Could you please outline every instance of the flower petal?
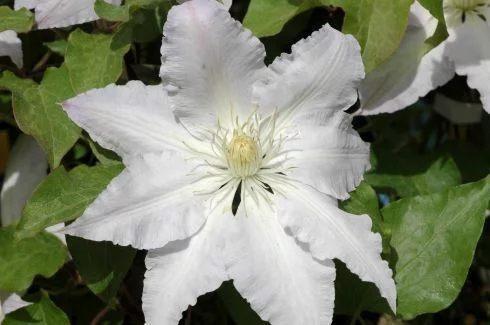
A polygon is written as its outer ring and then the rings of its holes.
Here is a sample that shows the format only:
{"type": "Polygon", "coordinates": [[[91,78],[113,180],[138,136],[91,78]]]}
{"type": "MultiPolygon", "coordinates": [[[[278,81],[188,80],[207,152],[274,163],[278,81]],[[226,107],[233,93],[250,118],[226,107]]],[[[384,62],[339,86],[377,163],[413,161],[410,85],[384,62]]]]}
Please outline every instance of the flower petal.
{"type": "Polygon", "coordinates": [[[369,158],[369,145],[362,140],[357,132],[351,126],[352,117],[344,112],[338,112],[326,120],[327,124],[320,126],[311,126],[307,128],[301,128],[300,132],[296,138],[286,143],[286,150],[290,150],[291,170],[291,176],[297,178],[304,183],[311,185],[321,191],[340,199],[345,199],[349,197],[349,193],[362,181],[364,172],[370,167],[369,158]],[[299,148],[302,150],[293,150],[299,148]]]}
{"type": "Polygon", "coordinates": [[[94,140],[104,147],[113,150],[125,159],[137,154],[144,154],[150,152],[159,152],[166,149],[171,149],[181,145],[179,138],[184,137],[185,131],[182,127],[178,125],[173,114],[168,106],[167,92],[160,86],[145,86],[142,82],[133,81],[124,86],[110,85],[104,88],[92,90],[66,101],[61,105],[75,123],[87,131],[94,140]]]}
{"type": "Polygon", "coordinates": [[[2,189],[0,194],[1,220],[2,226],[7,226],[20,218],[23,209],[28,199],[34,190],[47,175],[48,167],[46,156],[39,145],[33,137],[21,134],[15,143],[9,156],[2,189]]]}
{"type": "MultiPolygon", "coordinates": [[[[446,41],[446,50],[445,54],[454,61],[457,75],[467,75],[467,82],[470,87],[478,90],[484,109],[490,113],[490,40],[489,36],[490,32],[490,27],[487,22],[475,15],[468,15],[466,22],[452,28],[448,28],[449,37],[446,41]]],[[[487,15],[487,19],[490,19],[490,15],[487,15]]]]}
{"type": "Polygon", "coordinates": [[[30,305],[33,303],[22,300],[21,296],[15,293],[11,293],[0,290],[0,324],[2,324],[6,314],[8,314],[26,306],[30,305]]]}
{"type": "Polygon", "coordinates": [[[143,309],[147,325],[166,324],[178,324],[183,312],[187,309],[188,305],[195,305],[198,296],[217,289],[228,277],[225,271],[221,254],[222,250],[222,231],[218,229],[223,218],[232,216],[210,216],[205,226],[199,232],[189,239],[172,242],[163,248],[149,251],[145,261],[147,270],[145,276],[143,291],[143,309]]]}
{"type": "Polygon", "coordinates": [[[192,178],[185,176],[194,167],[175,153],[168,152],[158,155],[149,154],[140,158],[135,158],[127,168],[109,184],[107,188],[85,211],[83,215],[65,229],[63,233],[77,236],[96,241],[109,240],[119,245],[131,245],[136,248],[143,249],[152,249],[162,247],[170,241],[185,239],[197,232],[205,222],[204,196],[195,195],[194,191],[198,188],[198,184],[191,184],[192,178]]]}
{"type": "Polygon", "coordinates": [[[301,242],[308,244],[313,256],[321,260],[337,258],[345,262],[348,268],[363,280],[373,282],[379,289],[382,296],[386,298],[394,312],[396,307],[396,289],[392,274],[387,262],[381,259],[382,244],[380,235],[371,232],[372,222],[368,215],[352,215],[341,210],[333,203],[331,198],[307,185],[298,184],[288,189],[285,197],[278,196],[277,206],[279,222],[286,228],[301,242]]]}
{"type": "Polygon", "coordinates": [[[0,33],[0,56],[6,56],[10,57],[13,63],[17,65],[17,67],[22,68],[23,64],[23,56],[21,40],[18,37],[16,32],[11,30],[7,30],[0,33]]]}
{"type": "MultiPolygon", "coordinates": [[[[64,27],[72,25],[84,23],[98,19],[98,17],[95,12],[94,7],[95,0],[40,0],[35,6],[35,17],[38,29],[43,29],[59,27],[64,27]]],[[[121,5],[121,0],[103,0],[109,3],[117,5],[121,5]]]]}
{"type": "Polygon", "coordinates": [[[416,102],[418,98],[424,96],[430,91],[444,84],[454,76],[454,64],[443,56],[444,50],[444,42],[421,57],[424,50],[425,42],[435,31],[437,24],[437,20],[431,16],[428,11],[415,1],[411,7],[409,24],[400,46],[394,54],[384,63],[368,74],[359,89],[361,100],[361,115],[370,115],[395,112],[416,102]]]}
{"type": "Polygon", "coordinates": [[[1,320],[2,314],[8,314],[14,311],[32,304],[31,302],[24,301],[19,294],[13,293],[3,292],[5,291],[0,290],[0,323],[1,325],[1,320]]]}
{"type": "Polygon", "coordinates": [[[48,232],[51,233],[57,237],[61,241],[62,241],[65,246],[67,245],[66,238],[66,236],[62,233],[60,232],[65,228],[65,224],[63,223],[60,223],[53,225],[46,228],[44,229],[48,232]]]}
{"type": "Polygon", "coordinates": [[[217,121],[216,116],[221,116],[222,123],[229,123],[230,111],[234,110],[240,117],[247,117],[252,110],[251,103],[251,85],[265,66],[263,62],[265,55],[264,47],[258,39],[254,37],[250,31],[243,28],[240,23],[234,20],[222,5],[213,0],[193,0],[174,7],[170,10],[164,29],[164,36],[161,50],[162,56],[161,77],[169,92],[171,103],[175,109],[176,116],[191,130],[198,132],[200,127],[207,127],[215,125],[217,121]]]}
{"type": "Polygon", "coordinates": [[[232,4],[232,0],[217,0],[219,4],[220,2],[226,10],[229,10],[231,8],[232,4]]]}
{"type": "Polygon", "coordinates": [[[292,54],[283,54],[279,57],[268,67],[266,77],[254,85],[254,98],[258,104],[262,113],[269,114],[277,109],[279,113],[278,123],[282,123],[288,120],[300,117],[311,124],[319,124],[323,122],[325,114],[330,114],[331,110],[343,110],[348,108],[357,101],[357,88],[364,75],[364,69],[361,58],[359,43],[350,35],[345,35],[326,25],[309,37],[292,46],[292,54]]]}
{"type": "MultiPolygon", "coordinates": [[[[232,0],[216,0],[216,2],[224,7],[227,11],[231,8],[232,4],[232,0]]],[[[191,1],[189,0],[177,0],[177,3],[181,4],[187,1],[191,1]]]]}
{"type": "Polygon", "coordinates": [[[273,214],[267,211],[259,210],[252,200],[247,200],[246,214],[242,204],[236,217],[229,218],[227,228],[227,239],[224,251],[227,271],[236,288],[248,301],[261,318],[275,325],[306,324],[316,325],[331,324],[334,302],[334,292],[335,266],[330,260],[321,262],[313,259],[310,253],[302,249],[293,237],[287,235],[273,214]]]}
{"type": "Polygon", "coordinates": [[[22,8],[30,9],[34,9],[39,1],[40,0],[15,0],[14,5],[14,10],[18,10],[22,8]]]}

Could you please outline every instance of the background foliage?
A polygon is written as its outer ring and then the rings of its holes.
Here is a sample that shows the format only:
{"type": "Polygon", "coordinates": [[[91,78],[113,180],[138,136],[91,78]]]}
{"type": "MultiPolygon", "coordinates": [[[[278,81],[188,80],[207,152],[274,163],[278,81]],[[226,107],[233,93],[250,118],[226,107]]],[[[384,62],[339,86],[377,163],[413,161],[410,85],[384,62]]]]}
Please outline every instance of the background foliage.
{"type": "MultiPolygon", "coordinates": [[[[116,155],[100,147],[70,121],[59,105],[61,101],[90,89],[137,79],[149,84],[159,84],[161,31],[171,4],[168,0],[126,0],[121,8],[98,0],[95,9],[101,20],[72,27],[49,30],[35,30],[32,12],[24,9],[14,12],[11,1],[0,0],[0,31],[13,30],[19,32],[23,43],[24,67],[20,70],[7,58],[0,58],[0,134],[2,141],[2,165],[6,161],[8,149],[20,133],[30,134],[40,143],[48,158],[51,172],[29,199],[18,222],[0,229],[0,289],[11,292],[25,292],[24,299],[34,304],[7,315],[4,324],[142,324],[141,295],[145,252],[104,242],[93,242],[68,236],[66,247],[44,228],[76,219],[123,167],[116,155]]],[[[462,126],[452,124],[432,110],[434,96],[433,92],[411,107],[395,114],[355,118],[355,126],[366,141],[372,142],[372,168],[349,200],[341,203],[343,210],[358,214],[367,213],[373,219],[373,231],[380,232],[383,238],[383,256],[394,270],[398,293],[398,313],[393,316],[374,285],[362,282],[338,261],[334,324],[472,324],[489,321],[488,287],[490,279],[490,237],[485,215],[490,204],[490,119],[486,114],[480,123],[462,126]]],[[[236,0],[230,12],[265,43],[267,51],[267,62],[325,23],[355,36],[361,45],[366,71],[370,71],[390,57],[399,45],[406,28],[411,0],[236,0]]],[[[197,304],[183,313],[182,324],[251,325],[264,324],[228,282],[216,291],[200,298],[197,304]]],[[[421,0],[422,4],[444,25],[441,0],[421,0]]],[[[461,98],[470,92],[461,78],[456,78],[450,85],[435,91],[446,93],[455,87],[462,90],[461,98]]]]}

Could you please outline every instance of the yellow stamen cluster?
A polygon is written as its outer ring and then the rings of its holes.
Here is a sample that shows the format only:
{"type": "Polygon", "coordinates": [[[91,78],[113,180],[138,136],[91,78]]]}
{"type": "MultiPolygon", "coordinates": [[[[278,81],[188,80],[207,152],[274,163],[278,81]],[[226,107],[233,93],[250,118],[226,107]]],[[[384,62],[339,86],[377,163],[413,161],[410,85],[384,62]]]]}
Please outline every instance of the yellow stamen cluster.
{"type": "Polygon", "coordinates": [[[455,26],[466,23],[467,20],[475,18],[487,22],[487,16],[490,6],[490,0],[448,0],[445,3],[444,10],[448,26],[455,26]]]}
{"type": "Polygon", "coordinates": [[[249,176],[254,175],[260,167],[262,157],[261,156],[261,149],[257,141],[251,137],[239,131],[235,131],[227,147],[227,160],[229,168],[235,176],[243,178],[249,176]]]}

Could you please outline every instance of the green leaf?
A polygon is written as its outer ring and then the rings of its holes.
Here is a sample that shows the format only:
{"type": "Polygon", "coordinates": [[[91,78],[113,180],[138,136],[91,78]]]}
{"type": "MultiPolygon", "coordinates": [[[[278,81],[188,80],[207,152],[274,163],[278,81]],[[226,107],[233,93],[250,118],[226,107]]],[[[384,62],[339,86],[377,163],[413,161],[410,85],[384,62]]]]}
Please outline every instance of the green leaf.
{"type": "Polygon", "coordinates": [[[368,214],[371,218],[373,223],[372,230],[376,232],[380,232],[381,228],[382,219],[380,214],[377,196],[374,190],[364,181],[359,184],[356,190],[350,193],[350,198],[347,200],[340,203],[342,209],[347,212],[354,214],[368,214]]]}
{"type": "Polygon", "coordinates": [[[425,41],[424,47],[421,56],[425,55],[427,53],[436,47],[449,37],[449,35],[446,27],[444,23],[443,22],[439,22],[433,35],[425,41]]]}
{"type": "Polygon", "coordinates": [[[80,160],[87,156],[89,154],[89,150],[87,146],[84,144],[80,143],[76,143],[71,152],[74,160],[80,160]]]}
{"type": "MultiPolygon", "coordinates": [[[[28,79],[20,79],[16,77],[10,72],[6,71],[0,81],[0,87],[7,88],[12,91],[14,115],[20,129],[27,134],[33,135],[42,146],[48,157],[48,160],[51,166],[57,166],[64,155],[75,142],[78,138],[80,130],[68,117],[62,110],[59,103],[63,100],[73,96],[73,93],[67,93],[67,78],[59,78],[59,85],[57,90],[43,84],[39,85],[28,79]]],[[[45,75],[45,79],[62,71],[54,70],[48,70],[45,75]]]]}
{"type": "Polygon", "coordinates": [[[355,0],[252,0],[244,20],[244,25],[251,30],[256,36],[261,37],[277,34],[291,18],[307,10],[320,6],[334,5],[342,8],[346,12],[342,29],[344,33],[351,34],[357,39],[361,46],[363,61],[367,72],[372,70],[386,60],[398,47],[405,32],[408,22],[409,8],[414,0],[367,0],[361,1],[355,0]]]}
{"type": "MultiPolygon", "coordinates": [[[[83,287],[79,285],[79,286],[68,292],[64,291],[64,294],[57,294],[53,299],[59,307],[66,311],[72,321],[72,325],[128,325],[128,314],[134,312],[133,305],[127,304],[128,301],[126,300],[116,308],[112,308],[91,292],[87,287],[83,287]],[[126,318],[126,322],[124,322],[124,318],[126,318]]],[[[70,279],[72,279],[74,270],[71,268],[71,275],[70,279]]],[[[138,324],[140,322],[135,322],[134,325],[138,324]]],[[[145,322],[142,320],[141,325],[145,322]]],[[[68,268],[63,268],[64,270],[68,268]]]]}
{"type": "Polygon", "coordinates": [[[139,43],[141,38],[152,39],[154,35],[160,35],[162,30],[163,25],[162,18],[165,18],[166,14],[171,7],[171,1],[165,0],[127,0],[124,5],[118,6],[110,4],[102,0],[97,0],[95,4],[95,10],[98,16],[109,21],[116,21],[129,23],[135,30],[134,32],[140,35],[133,35],[139,43]],[[143,29],[149,29],[150,35],[144,35],[143,29]]]}
{"type": "Polygon", "coordinates": [[[100,162],[100,163],[105,164],[117,164],[121,163],[121,158],[114,152],[108,149],[102,147],[97,143],[91,140],[92,139],[87,139],[88,142],[91,149],[93,153],[100,162]]]}
{"type": "MultiPolygon", "coordinates": [[[[365,282],[361,281],[358,276],[354,274],[341,261],[335,261],[337,274],[335,284],[335,290],[336,294],[335,301],[335,312],[340,314],[355,315],[363,311],[367,311],[383,313],[390,313],[390,309],[385,299],[381,297],[377,288],[373,283],[365,282]]],[[[390,238],[390,234],[386,230],[381,216],[376,193],[366,182],[362,182],[351,194],[349,199],[340,203],[341,208],[346,211],[353,214],[368,214],[372,221],[372,231],[381,234],[383,241],[383,251],[384,255],[390,254],[390,248],[389,244],[390,238]]]]}
{"type": "Polygon", "coordinates": [[[117,302],[116,296],[121,283],[130,267],[137,251],[129,246],[118,246],[106,241],[102,242],[96,242],[77,237],[67,236],[67,244],[71,255],[75,264],[83,279],[91,291],[113,307],[117,302]]]}
{"type": "Polygon", "coordinates": [[[444,23],[445,19],[444,20],[443,5],[443,0],[416,0],[431,13],[431,15],[438,19],[440,22],[444,23]]]}
{"type": "Polygon", "coordinates": [[[0,6],[0,32],[7,30],[13,30],[19,33],[28,32],[32,27],[34,22],[33,15],[29,10],[23,8],[17,11],[15,11],[10,8],[6,6],[0,6]]]}
{"type": "Polygon", "coordinates": [[[238,325],[265,325],[269,323],[262,320],[253,310],[248,302],[238,293],[233,285],[232,281],[225,281],[217,291],[221,300],[226,307],[230,315],[234,322],[238,325]]]}
{"type": "Polygon", "coordinates": [[[382,298],[377,288],[373,283],[361,281],[358,276],[352,273],[342,262],[335,260],[336,271],[335,290],[335,314],[356,315],[363,311],[367,311],[379,313],[392,313],[389,306],[384,298],[382,298]]]}
{"type": "Polygon", "coordinates": [[[158,6],[154,8],[139,8],[133,11],[133,15],[134,19],[132,23],[133,29],[132,37],[135,42],[144,43],[152,41],[152,40],[160,37],[162,33],[163,27],[161,24],[161,17],[166,15],[166,12],[162,12],[158,6]]]}
{"type": "Polygon", "coordinates": [[[70,321],[63,311],[52,302],[46,292],[42,291],[35,295],[33,304],[20,309],[8,314],[2,324],[5,325],[24,325],[28,324],[45,325],[70,325],[70,321]]]}
{"type": "Polygon", "coordinates": [[[307,10],[321,5],[320,1],[315,1],[305,0],[307,1],[297,0],[293,1],[287,0],[251,0],[248,9],[247,13],[244,19],[244,26],[248,28],[258,37],[262,37],[274,35],[280,32],[284,25],[293,17],[307,10]]]}
{"type": "Polygon", "coordinates": [[[132,70],[138,79],[148,85],[157,85],[161,83],[161,79],[159,75],[159,71],[160,67],[159,65],[147,64],[132,64],[131,67],[132,70]]]}
{"type": "Polygon", "coordinates": [[[29,199],[24,209],[20,220],[17,226],[17,230],[24,236],[36,233],[49,226],[74,219],[83,213],[89,204],[93,202],[96,198],[115,176],[119,174],[124,167],[120,164],[111,164],[109,165],[99,165],[94,167],[80,166],[68,172],[62,167],[55,170],[41,183],[29,199]]]}
{"type": "Polygon", "coordinates": [[[16,123],[13,115],[12,106],[12,100],[10,94],[0,93],[0,122],[5,122],[10,124],[16,127],[16,123]]]}
{"type": "Polygon", "coordinates": [[[76,94],[84,92],[93,88],[100,88],[116,81],[121,74],[123,65],[123,58],[125,54],[129,49],[130,44],[114,44],[114,35],[110,34],[89,34],[85,33],[80,30],[76,30],[70,34],[65,59],[65,64],[68,71],[69,79],[71,87],[76,94]]]}
{"type": "Polygon", "coordinates": [[[124,3],[127,5],[135,7],[154,7],[159,6],[163,7],[167,9],[170,9],[172,5],[172,1],[164,0],[128,0],[124,3]]]}
{"type": "Polygon", "coordinates": [[[89,34],[76,30],[70,34],[66,51],[65,62],[60,68],[46,70],[43,81],[39,85],[30,80],[17,78],[11,72],[6,72],[0,80],[0,86],[8,89],[12,92],[13,98],[14,115],[19,126],[22,131],[35,137],[47,154],[50,165],[53,169],[58,166],[62,158],[75,143],[79,137],[81,131],[68,117],[62,110],[60,103],[69,98],[93,88],[100,88],[117,80],[122,71],[123,56],[129,48],[129,44],[114,43],[115,35],[89,34]]]}
{"type": "Polygon", "coordinates": [[[482,154],[484,149],[471,143],[471,142],[461,140],[459,141],[452,141],[447,143],[444,149],[449,152],[456,163],[463,177],[464,182],[473,182],[481,179],[490,173],[490,157],[486,154],[482,154]]]}
{"type": "Polygon", "coordinates": [[[36,275],[42,275],[46,277],[52,276],[64,263],[66,255],[66,249],[62,242],[53,235],[43,231],[31,237],[20,239],[16,237],[15,226],[0,229],[0,289],[11,292],[18,292],[27,289],[36,275]]]}
{"type": "Polygon", "coordinates": [[[64,57],[68,46],[68,42],[66,40],[62,39],[51,42],[45,43],[43,44],[50,49],[53,52],[59,55],[64,57]]]}
{"type": "Polygon", "coordinates": [[[413,0],[366,0],[362,1],[356,0],[336,0],[330,2],[335,5],[342,7],[346,13],[342,30],[344,33],[351,34],[358,40],[361,46],[362,56],[365,67],[366,73],[372,70],[382,63],[396,51],[405,33],[408,23],[409,10],[413,0]]]}
{"type": "Polygon", "coordinates": [[[386,226],[383,222],[379,207],[377,195],[373,188],[369,186],[367,182],[363,181],[359,185],[356,190],[350,193],[350,197],[348,200],[340,202],[340,207],[347,212],[358,215],[368,214],[372,221],[372,232],[380,233],[383,238],[383,254],[390,254],[390,248],[389,243],[390,237],[390,233],[386,226]]]}
{"type": "Polygon", "coordinates": [[[396,252],[395,265],[395,280],[397,284],[398,302],[397,311],[399,315],[405,319],[411,319],[421,314],[436,312],[450,305],[458,295],[465,281],[485,219],[485,210],[488,205],[490,194],[490,176],[478,182],[457,186],[435,194],[402,199],[391,204],[382,209],[384,220],[390,225],[392,232],[391,245],[396,252]]]}
{"type": "Polygon", "coordinates": [[[461,184],[462,177],[456,164],[453,159],[447,156],[441,157],[434,161],[434,156],[426,156],[401,154],[386,156],[387,153],[380,153],[376,170],[370,172],[365,175],[366,181],[372,186],[382,188],[391,188],[395,190],[399,196],[404,197],[422,194],[430,194],[435,192],[439,192],[453,186],[461,184]]]}
{"type": "Polygon", "coordinates": [[[125,5],[117,6],[119,5],[114,5],[103,0],[96,0],[94,7],[95,11],[99,17],[109,21],[115,21],[126,22],[130,20],[130,6],[125,5]]]}

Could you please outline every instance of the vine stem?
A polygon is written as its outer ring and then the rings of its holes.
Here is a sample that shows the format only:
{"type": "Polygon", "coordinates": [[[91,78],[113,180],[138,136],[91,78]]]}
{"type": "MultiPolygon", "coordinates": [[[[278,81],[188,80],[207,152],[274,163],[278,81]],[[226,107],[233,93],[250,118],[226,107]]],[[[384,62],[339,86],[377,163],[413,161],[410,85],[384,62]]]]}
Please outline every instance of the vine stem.
{"type": "Polygon", "coordinates": [[[190,305],[187,310],[186,316],[185,325],[191,325],[191,312],[192,310],[190,305]]]}
{"type": "Polygon", "coordinates": [[[51,51],[47,51],[44,56],[39,60],[33,68],[31,72],[35,72],[42,68],[47,61],[48,61],[51,56],[52,52],[51,51]]]}
{"type": "Polygon", "coordinates": [[[90,324],[91,325],[98,325],[102,319],[106,316],[109,311],[109,306],[105,306],[104,308],[99,311],[97,315],[93,318],[90,324]]]}
{"type": "Polygon", "coordinates": [[[361,311],[360,307],[352,316],[351,320],[349,324],[351,325],[355,325],[358,319],[360,321],[362,325],[364,325],[364,322],[360,316],[361,312],[361,311]]]}

